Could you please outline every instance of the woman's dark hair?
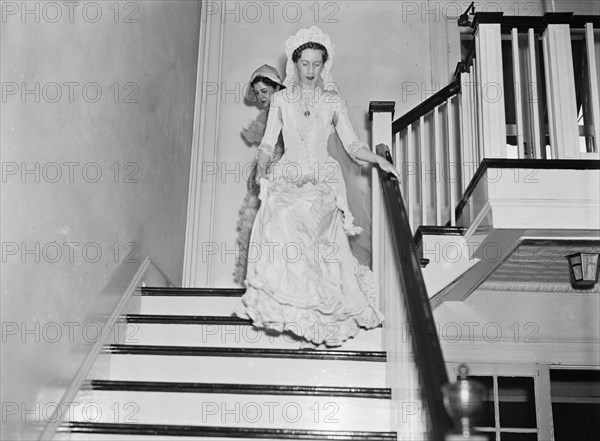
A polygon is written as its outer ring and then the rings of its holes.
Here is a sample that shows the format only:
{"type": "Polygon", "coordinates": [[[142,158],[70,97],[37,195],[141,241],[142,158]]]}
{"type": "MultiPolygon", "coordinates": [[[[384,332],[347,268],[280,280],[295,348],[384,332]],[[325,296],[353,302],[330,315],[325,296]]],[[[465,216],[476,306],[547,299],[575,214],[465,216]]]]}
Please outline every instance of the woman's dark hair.
{"type": "Polygon", "coordinates": [[[327,61],[328,57],[328,53],[325,47],[319,43],[313,42],[308,42],[295,49],[292,55],[292,59],[293,63],[297,62],[301,56],[303,50],[308,49],[321,50],[322,52],[323,64],[327,61]]]}
{"type": "Polygon", "coordinates": [[[284,89],[285,87],[269,78],[261,76],[257,76],[250,84],[250,87],[253,88],[257,83],[262,82],[266,85],[270,86],[274,89],[284,89]]]}

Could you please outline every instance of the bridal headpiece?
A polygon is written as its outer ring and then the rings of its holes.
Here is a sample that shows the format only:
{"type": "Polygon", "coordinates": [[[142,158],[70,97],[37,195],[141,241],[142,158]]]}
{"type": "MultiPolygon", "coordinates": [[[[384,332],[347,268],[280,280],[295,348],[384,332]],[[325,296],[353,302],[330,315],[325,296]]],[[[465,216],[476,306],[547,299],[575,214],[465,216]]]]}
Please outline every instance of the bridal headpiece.
{"type": "Polygon", "coordinates": [[[328,58],[323,67],[321,74],[321,79],[322,85],[325,90],[336,90],[331,74],[331,68],[335,52],[334,46],[331,42],[329,35],[323,33],[321,29],[316,26],[307,29],[303,28],[294,35],[289,38],[286,42],[286,52],[287,58],[285,86],[290,87],[300,82],[296,77],[296,71],[294,63],[292,59],[293,52],[302,45],[309,42],[319,43],[326,48],[328,54],[328,58]]]}

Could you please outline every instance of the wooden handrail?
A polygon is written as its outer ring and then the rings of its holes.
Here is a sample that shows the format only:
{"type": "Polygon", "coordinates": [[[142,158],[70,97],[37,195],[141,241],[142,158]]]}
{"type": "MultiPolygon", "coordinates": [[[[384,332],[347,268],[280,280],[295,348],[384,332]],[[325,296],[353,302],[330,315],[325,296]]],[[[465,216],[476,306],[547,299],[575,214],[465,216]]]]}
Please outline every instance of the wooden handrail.
{"type": "MultiPolygon", "coordinates": [[[[560,22],[568,23],[573,28],[583,28],[586,23],[593,23],[594,28],[600,28],[600,16],[590,15],[574,15],[570,13],[547,13],[542,17],[514,16],[503,16],[503,13],[493,12],[479,12],[475,14],[472,26],[475,30],[480,23],[500,23],[502,33],[510,32],[513,27],[523,31],[532,28],[538,33],[542,32],[549,24],[560,22]]],[[[397,119],[392,124],[392,133],[395,134],[431,111],[437,106],[443,103],[448,99],[460,92],[461,88],[459,75],[462,70],[469,66],[474,56],[474,45],[470,46],[469,52],[464,60],[458,65],[454,75],[455,79],[445,87],[397,119]]]]}
{"type": "MultiPolygon", "coordinates": [[[[494,13],[480,12],[475,14],[475,16],[471,25],[474,33],[480,23],[500,23],[501,34],[510,34],[515,27],[519,32],[526,32],[530,29],[533,29],[535,34],[539,37],[546,29],[549,24],[558,23],[562,23],[569,24],[571,29],[584,29],[586,23],[592,23],[595,29],[600,28],[600,16],[594,15],[574,15],[571,13],[547,13],[543,16],[505,16],[501,13],[493,12],[494,13]]],[[[454,79],[459,78],[461,71],[470,66],[475,55],[475,44],[472,42],[463,60],[458,64],[454,74],[454,79]]]]}
{"type": "Polygon", "coordinates": [[[460,92],[461,86],[459,80],[454,80],[442,89],[400,117],[392,123],[392,133],[394,134],[405,128],[410,124],[432,111],[435,107],[441,104],[451,97],[460,92]]]}
{"type": "MultiPolygon", "coordinates": [[[[398,260],[399,280],[409,322],[412,327],[411,336],[416,363],[422,387],[422,397],[430,416],[431,441],[443,441],[446,433],[452,426],[452,421],[444,410],[443,401],[442,386],[449,381],[434,320],[408,218],[397,179],[393,175],[378,170],[393,242],[393,247],[398,260]]],[[[380,143],[377,147],[378,154],[393,163],[388,147],[380,143]]]]}
{"type": "Polygon", "coordinates": [[[548,24],[562,23],[567,24],[572,28],[584,28],[586,23],[593,23],[594,28],[600,27],[600,16],[594,15],[574,15],[570,12],[551,13],[547,13],[543,16],[506,16],[499,12],[479,12],[475,14],[471,27],[475,30],[480,23],[496,23],[500,24],[502,33],[510,33],[513,28],[517,28],[521,32],[525,32],[529,29],[533,29],[537,33],[541,33],[547,28],[548,24]]]}

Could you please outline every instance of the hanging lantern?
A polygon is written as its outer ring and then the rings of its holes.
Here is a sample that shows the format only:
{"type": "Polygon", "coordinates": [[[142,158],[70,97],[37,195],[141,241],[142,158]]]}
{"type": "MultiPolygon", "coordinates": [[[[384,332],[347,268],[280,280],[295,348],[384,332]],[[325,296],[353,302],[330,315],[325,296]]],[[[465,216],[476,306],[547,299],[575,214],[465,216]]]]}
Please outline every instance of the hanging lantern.
{"type": "Polygon", "coordinates": [[[599,267],[598,265],[600,254],[596,253],[587,253],[579,252],[566,256],[569,263],[569,266],[571,282],[572,287],[576,289],[588,289],[593,288],[598,281],[599,275],[599,267]]]}

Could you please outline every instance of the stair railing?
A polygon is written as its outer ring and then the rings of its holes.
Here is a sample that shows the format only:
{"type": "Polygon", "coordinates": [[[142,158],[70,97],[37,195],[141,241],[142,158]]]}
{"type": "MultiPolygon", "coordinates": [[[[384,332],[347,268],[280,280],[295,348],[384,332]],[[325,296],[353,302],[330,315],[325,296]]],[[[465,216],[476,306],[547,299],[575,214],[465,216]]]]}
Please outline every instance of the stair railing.
{"type": "MultiPolygon", "coordinates": [[[[387,294],[381,298],[380,305],[385,314],[384,335],[387,358],[387,373],[388,385],[391,389],[394,412],[394,428],[397,432],[398,439],[442,441],[452,424],[443,407],[442,385],[449,382],[435,325],[416,250],[399,182],[385,173],[378,173],[374,167],[372,180],[373,192],[373,243],[379,245],[373,248],[373,270],[378,278],[381,292],[387,294]]],[[[387,147],[391,142],[391,131],[377,129],[391,125],[393,102],[372,102],[370,110],[373,123],[373,145],[378,145],[378,154],[386,156],[393,162],[387,147]]]]}
{"type": "Polygon", "coordinates": [[[403,177],[401,185],[413,234],[420,225],[453,226],[461,223],[456,217],[456,206],[485,159],[600,159],[600,118],[599,79],[597,54],[600,50],[600,16],[575,16],[571,13],[549,13],[539,17],[511,16],[491,13],[475,13],[469,50],[457,67],[454,81],[381,130],[392,131],[391,152],[403,177]]]}
{"type": "MultiPolygon", "coordinates": [[[[442,441],[452,424],[444,409],[442,390],[442,386],[449,382],[439,340],[421,270],[420,264],[410,228],[398,181],[381,171],[379,176],[387,219],[387,233],[390,237],[390,248],[394,255],[393,266],[388,264],[387,271],[396,273],[397,291],[382,291],[387,293],[384,308],[386,315],[385,333],[388,356],[388,376],[396,411],[396,420],[399,439],[429,439],[435,441],[442,441]]],[[[387,146],[380,144],[377,153],[392,160],[387,146]]]]}
{"type": "Polygon", "coordinates": [[[463,137],[460,123],[465,117],[460,118],[461,112],[467,113],[471,108],[462,101],[469,98],[467,94],[462,94],[462,81],[458,78],[393,122],[391,126],[393,154],[402,177],[401,187],[407,206],[410,227],[414,234],[419,225],[457,225],[453,208],[455,207],[474,172],[468,169],[463,170],[464,166],[474,169],[474,158],[461,156],[459,146],[463,137]]]}
{"type": "Polygon", "coordinates": [[[395,425],[399,439],[426,439],[441,440],[451,423],[443,409],[440,386],[448,379],[413,239],[416,229],[422,225],[457,225],[456,210],[460,200],[474,177],[487,161],[502,158],[537,160],[599,158],[600,124],[596,54],[599,44],[600,17],[577,17],[570,14],[547,14],[542,17],[504,17],[502,13],[476,13],[473,22],[472,46],[455,72],[455,81],[393,122],[394,103],[385,101],[372,102],[369,111],[372,121],[372,144],[390,146],[391,152],[380,152],[396,162],[402,181],[372,172],[372,222],[373,268],[383,295],[381,306],[386,316],[384,335],[388,359],[387,376],[395,410],[395,425]],[[580,53],[574,58],[572,48],[577,46],[579,40],[580,53]],[[582,63],[579,69],[574,68],[574,61],[582,63]]]}

